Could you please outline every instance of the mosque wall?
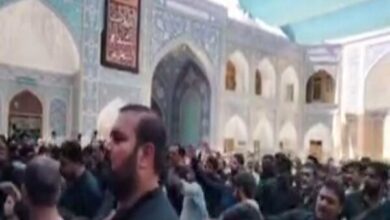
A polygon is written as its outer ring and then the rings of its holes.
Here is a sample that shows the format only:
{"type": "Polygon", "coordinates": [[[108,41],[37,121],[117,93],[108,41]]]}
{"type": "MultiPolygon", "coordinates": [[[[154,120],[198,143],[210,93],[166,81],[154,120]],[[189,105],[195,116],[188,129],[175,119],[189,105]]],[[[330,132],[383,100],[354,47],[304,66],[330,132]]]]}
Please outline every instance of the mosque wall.
{"type": "MultiPolygon", "coordinates": [[[[336,137],[333,133],[334,128],[346,132],[347,115],[356,115],[355,128],[349,126],[348,131],[362,132],[363,119],[359,119],[364,111],[364,95],[365,81],[374,63],[390,50],[389,37],[383,36],[362,42],[353,42],[342,46],[336,45],[322,45],[308,48],[296,45],[283,38],[270,34],[254,24],[240,22],[229,18],[226,9],[206,1],[172,0],[143,1],[141,11],[141,27],[139,55],[139,74],[105,67],[100,64],[101,36],[104,18],[104,1],[88,0],[45,0],[0,0],[0,16],[2,10],[22,2],[38,2],[48,8],[54,15],[67,29],[77,55],[75,61],[80,63],[76,72],[69,75],[58,74],[55,70],[52,75],[39,68],[23,68],[8,64],[0,65],[1,83],[6,83],[8,92],[29,89],[33,91],[51,91],[49,97],[45,97],[45,110],[49,115],[44,126],[46,135],[54,126],[57,131],[65,129],[54,124],[54,120],[64,120],[64,111],[72,120],[72,125],[66,126],[66,133],[74,135],[80,131],[87,136],[97,127],[96,122],[100,112],[115,99],[136,103],[151,105],[153,79],[159,64],[169,53],[185,45],[193,54],[209,81],[211,93],[210,97],[211,103],[206,110],[210,115],[210,134],[203,139],[222,151],[224,145],[227,123],[232,120],[243,128],[241,144],[243,148],[253,150],[256,141],[263,138],[267,149],[288,149],[297,152],[306,148],[305,138],[313,127],[323,131],[331,129],[331,137],[324,141],[334,148],[345,148],[342,140],[349,139],[345,137],[336,137]],[[309,79],[318,72],[323,70],[328,73],[335,82],[334,103],[306,103],[306,89],[309,79]],[[229,59],[240,73],[237,91],[226,91],[225,76],[229,59]],[[256,94],[256,73],[260,74],[263,84],[262,95],[256,94]],[[20,77],[27,77],[34,83],[20,82],[20,77]]],[[[8,126],[6,121],[8,93],[2,92],[0,98],[1,132],[5,132],[8,126]]],[[[172,100],[168,99],[167,105],[172,105],[172,100]]]]}

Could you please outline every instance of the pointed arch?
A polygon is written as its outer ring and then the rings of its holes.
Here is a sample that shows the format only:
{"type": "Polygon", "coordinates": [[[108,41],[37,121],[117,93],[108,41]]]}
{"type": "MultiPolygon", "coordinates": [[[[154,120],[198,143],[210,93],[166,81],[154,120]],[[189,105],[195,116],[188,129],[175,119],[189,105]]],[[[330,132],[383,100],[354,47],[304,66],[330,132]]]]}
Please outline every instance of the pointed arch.
{"type": "Polygon", "coordinates": [[[264,58],[260,63],[259,62],[258,69],[261,74],[262,86],[262,96],[266,98],[271,99],[275,97],[276,91],[276,74],[275,69],[271,62],[268,58],[264,58]]]}
{"type": "Polygon", "coordinates": [[[9,126],[9,136],[13,135],[16,130],[22,131],[28,133],[37,139],[41,137],[42,133],[43,125],[43,105],[40,99],[35,94],[28,90],[23,90],[11,98],[9,105],[9,120],[8,118],[9,126]]]}
{"type": "Polygon", "coordinates": [[[76,42],[74,40],[72,35],[66,26],[57,15],[39,0],[23,0],[0,9],[0,42],[2,42],[2,48],[0,51],[0,63],[29,68],[50,72],[68,74],[72,74],[80,71],[80,58],[76,42]]]}
{"type": "Polygon", "coordinates": [[[152,98],[159,106],[164,120],[169,130],[168,134],[170,143],[175,143],[180,142],[186,145],[198,146],[203,141],[208,141],[210,136],[211,98],[211,84],[205,71],[205,67],[195,51],[187,44],[182,44],[174,48],[163,57],[157,65],[152,80],[152,98]],[[196,119],[191,116],[197,116],[196,119]],[[187,126],[192,123],[194,125],[187,126]]]}
{"type": "Polygon", "coordinates": [[[333,156],[333,143],[332,136],[330,128],[325,125],[321,123],[320,123],[313,125],[306,133],[304,139],[305,152],[305,156],[310,155],[316,156],[319,160],[325,159],[328,157],[333,156]]]}
{"type": "Polygon", "coordinates": [[[299,79],[296,70],[291,66],[290,66],[282,73],[281,80],[281,96],[280,98],[283,103],[298,103],[299,101],[299,79]]]}
{"type": "Polygon", "coordinates": [[[236,51],[230,55],[227,61],[226,65],[225,82],[225,89],[239,92],[240,93],[245,93],[249,91],[249,65],[247,60],[243,54],[243,53],[239,51],[236,51]],[[232,77],[235,76],[234,78],[232,77]]]}
{"type": "Polygon", "coordinates": [[[298,154],[298,138],[297,130],[292,122],[286,122],[282,127],[279,134],[279,149],[290,154],[292,153],[294,154],[298,154]]]}
{"type": "Polygon", "coordinates": [[[388,70],[390,69],[390,52],[384,56],[372,67],[365,80],[364,97],[364,107],[366,111],[386,109],[390,109],[390,103],[388,99],[390,96],[390,91],[389,87],[390,81],[390,75],[388,70]]]}
{"type": "Polygon", "coordinates": [[[326,103],[334,103],[335,95],[335,81],[333,78],[327,71],[323,70],[319,70],[309,78],[306,87],[306,102],[309,103],[315,102],[326,103]]]}
{"type": "Polygon", "coordinates": [[[248,138],[248,134],[247,127],[245,123],[242,118],[237,115],[235,115],[230,118],[227,122],[224,129],[224,145],[225,152],[230,152],[247,150],[248,142],[247,144],[248,138]]]}
{"type": "Polygon", "coordinates": [[[264,116],[262,116],[257,123],[253,133],[253,137],[255,152],[257,149],[258,147],[261,155],[272,153],[270,154],[275,153],[274,145],[273,140],[273,130],[272,125],[268,119],[264,116]]]}

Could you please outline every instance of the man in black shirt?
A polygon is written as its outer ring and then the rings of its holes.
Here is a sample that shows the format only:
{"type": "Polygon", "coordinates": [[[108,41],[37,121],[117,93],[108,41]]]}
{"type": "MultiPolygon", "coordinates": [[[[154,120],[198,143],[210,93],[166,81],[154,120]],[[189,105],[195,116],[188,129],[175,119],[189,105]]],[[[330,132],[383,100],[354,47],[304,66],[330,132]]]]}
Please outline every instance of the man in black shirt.
{"type": "Polygon", "coordinates": [[[74,141],[65,141],[61,148],[61,155],[60,159],[61,165],[60,170],[62,175],[66,180],[66,188],[62,195],[60,202],[60,207],[70,212],[69,214],[79,217],[93,218],[96,214],[101,204],[103,198],[103,194],[100,188],[97,180],[90,171],[86,169],[83,163],[83,157],[81,148],[78,142],[74,141]]]}
{"type": "Polygon", "coordinates": [[[159,117],[148,108],[140,105],[127,105],[121,109],[110,135],[110,139],[108,146],[110,149],[111,166],[113,175],[112,179],[114,183],[113,188],[114,194],[118,200],[118,208],[112,220],[178,220],[177,215],[168,200],[166,196],[159,187],[159,177],[163,173],[165,166],[165,160],[167,156],[166,139],[166,132],[163,123],[159,117]]]}
{"type": "Polygon", "coordinates": [[[386,201],[385,186],[388,175],[387,170],[387,166],[380,162],[368,162],[367,168],[365,172],[364,185],[363,190],[357,192],[349,195],[346,200],[344,214],[347,219],[353,219],[357,218],[362,215],[366,212],[379,206],[386,201]]]}
{"type": "Polygon", "coordinates": [[[327,179],[319,191],[317,196],[314,210],[309,211],[307,210],[297,209],[290,211],[284,213],[278,216],[271,216],[265,219],[270,220],[337,220],[341,219],[342,215],[343,206],[345,199],[344,189],[341,184],[337,181],[332,179],[327,179]]]}

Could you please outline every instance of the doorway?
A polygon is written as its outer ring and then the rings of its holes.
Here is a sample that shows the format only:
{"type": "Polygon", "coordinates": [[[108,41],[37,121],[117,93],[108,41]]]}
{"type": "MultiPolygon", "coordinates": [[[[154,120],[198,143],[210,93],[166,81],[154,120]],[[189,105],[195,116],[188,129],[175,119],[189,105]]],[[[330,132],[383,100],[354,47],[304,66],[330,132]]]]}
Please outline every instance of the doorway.
{"type": "Polygon", "coordinates": [[[32,93],[28,91],[23,91],[12,98],[9,104],[9,114],[8,127],[9,125],[8,133],[9,137],[20,139],[26,137],[32,138],[36,140],[42,136],[43,107],[41,101],[32,93]]]}

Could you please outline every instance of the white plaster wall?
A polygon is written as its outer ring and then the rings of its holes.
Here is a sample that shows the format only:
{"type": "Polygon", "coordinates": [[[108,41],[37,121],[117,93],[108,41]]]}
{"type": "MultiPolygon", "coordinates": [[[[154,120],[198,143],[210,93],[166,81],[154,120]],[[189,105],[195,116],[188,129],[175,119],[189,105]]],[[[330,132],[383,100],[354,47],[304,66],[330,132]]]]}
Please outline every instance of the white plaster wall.
{"type": "Polygon", "coordinates": [[[74,73],[79,71],[80,67],[80,60],[76,45],[73,40],[71,35],[65,26],[56,15],[45,6],[38,0],[23,0],[0,10],[0,63],[47,71],[65,73],[74,73]]]}
{"type": "Polygon", "coordinates": [[[384,140],[383,157],[385,159],[389,161],[390,159],[390,112],[386,117],[384,125],[383,134],[384,140]]]}

